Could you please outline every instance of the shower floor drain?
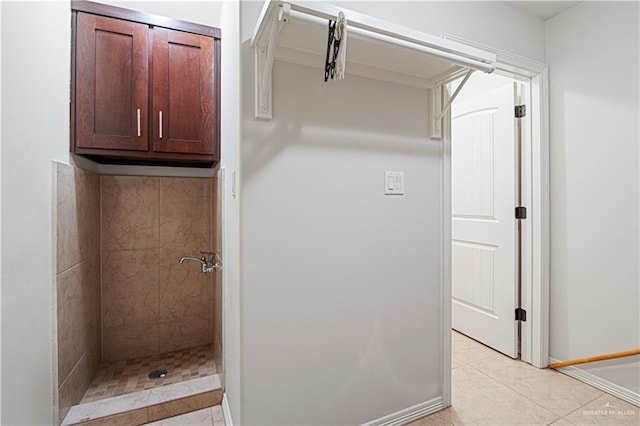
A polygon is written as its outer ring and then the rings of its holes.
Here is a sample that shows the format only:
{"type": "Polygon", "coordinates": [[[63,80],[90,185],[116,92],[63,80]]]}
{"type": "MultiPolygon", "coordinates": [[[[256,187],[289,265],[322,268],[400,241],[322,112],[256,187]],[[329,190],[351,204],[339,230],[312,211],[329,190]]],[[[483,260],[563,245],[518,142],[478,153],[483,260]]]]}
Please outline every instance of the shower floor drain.
{"type": "Polygon", "coordinates": [[[168,373],[166,369],[159,369],[151,372],[148,374],[149,379],[155,379],[164,378],[168,373]]]}

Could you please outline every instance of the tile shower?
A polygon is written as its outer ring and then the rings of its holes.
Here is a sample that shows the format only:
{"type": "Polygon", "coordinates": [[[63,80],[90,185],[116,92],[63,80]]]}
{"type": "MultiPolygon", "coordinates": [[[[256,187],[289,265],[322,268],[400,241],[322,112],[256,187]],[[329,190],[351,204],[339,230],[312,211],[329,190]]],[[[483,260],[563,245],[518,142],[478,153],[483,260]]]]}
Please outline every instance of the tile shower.
{"type": "Polygon", "coordinates": [[[55,162],[56,178],[57,265],[58,404],[60,422],[74,405],[214,374],[221,369],[221,273],[202,274],[199,264],[192,262],[178,263],[182,256],[199,256],[202,250],[219,251],[221,240],[218,196],[218,178],[191,178],[99,175],[71,166],[55,162]],[[157,380],[148,379],[149,370],[167,368],[167,376],[157,380]]]}

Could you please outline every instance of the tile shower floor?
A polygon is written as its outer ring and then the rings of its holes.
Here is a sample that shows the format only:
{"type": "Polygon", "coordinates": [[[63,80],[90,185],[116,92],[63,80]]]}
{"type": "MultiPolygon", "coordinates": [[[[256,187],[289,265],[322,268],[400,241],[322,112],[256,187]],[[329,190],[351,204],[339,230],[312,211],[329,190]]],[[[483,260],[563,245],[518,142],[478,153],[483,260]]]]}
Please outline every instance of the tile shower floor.
{"type": "Polygon", "coordinates": [[[91,402],[176,383],[215,374],[217,370],[213,357],[213,350],[211,344],[190,349],[175,351],[152,356],[109,362],[101,365],[80,404],[91,402]],[[167,374],[164,378],[154,379],[149,379],[148,374],[155,369],[167,369],[167,374]]]}

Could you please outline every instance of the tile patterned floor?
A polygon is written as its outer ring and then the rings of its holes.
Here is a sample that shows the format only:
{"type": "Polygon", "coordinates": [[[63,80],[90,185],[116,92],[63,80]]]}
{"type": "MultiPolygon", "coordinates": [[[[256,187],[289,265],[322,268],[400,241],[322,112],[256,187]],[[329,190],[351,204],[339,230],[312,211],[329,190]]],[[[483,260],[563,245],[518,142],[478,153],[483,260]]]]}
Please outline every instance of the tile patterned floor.
{"type": "Polygon", "coordinates": [[[446,425],[640,425],[640,409],[615,397],[553,370],[535,368],[525,363],[513,360],[461,334],[452,332],[452,407],[410,423],[410,426],[446,425]]]}
{"type": "Polygon", "coordinates": [[[110,362],[101,365],[80,404],[118,396],[188,380],[195,378],[209,376],[218,372],[213,357],[213,350],[211,344],[191,349],[176,351],[148,357],[110,362]],[[152,380],[147,377],[150,371],[161,368],[168,369],[167,377],[152,380]]]}

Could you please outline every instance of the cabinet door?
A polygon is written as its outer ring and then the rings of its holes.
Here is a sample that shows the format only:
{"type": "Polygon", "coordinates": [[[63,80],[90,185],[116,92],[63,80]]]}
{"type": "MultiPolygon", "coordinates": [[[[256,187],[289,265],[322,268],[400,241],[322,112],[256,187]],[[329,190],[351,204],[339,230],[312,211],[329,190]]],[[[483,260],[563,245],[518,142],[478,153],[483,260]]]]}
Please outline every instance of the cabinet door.
{"type": "Polygon", "coordinates": [[[152,71],[153,75],[152,122],[153,150],[159,152],[214,155],[215,131],[217,127],[214,78],[214,38],[155,27],[153,31],[153,44],[152,71]]]}
{"type": "Polygon", "coordinates": [[[76,147],[81,148],[140,150],[148,150],[148,56],[149,46],[147,25],[87,14],[79,13],[77,22],[76,55],[76,147]]]}

